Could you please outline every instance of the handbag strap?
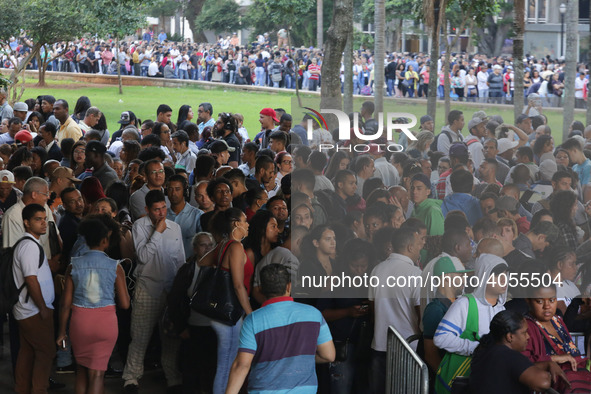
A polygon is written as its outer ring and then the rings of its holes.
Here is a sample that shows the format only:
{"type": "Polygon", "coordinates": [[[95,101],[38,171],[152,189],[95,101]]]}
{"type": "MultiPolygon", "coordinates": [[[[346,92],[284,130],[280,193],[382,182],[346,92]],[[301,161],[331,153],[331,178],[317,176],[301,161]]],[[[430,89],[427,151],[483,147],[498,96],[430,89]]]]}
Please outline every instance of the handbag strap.
{"type": "Polygon", "coordinates": [[[229,240],[220,248],[221,252],[222,253],[218,253],[218,260],[216,266],[216,268],[221,267],[222,261],[229,246],[234,242],[236,241],[232,240],[229,240]]]}

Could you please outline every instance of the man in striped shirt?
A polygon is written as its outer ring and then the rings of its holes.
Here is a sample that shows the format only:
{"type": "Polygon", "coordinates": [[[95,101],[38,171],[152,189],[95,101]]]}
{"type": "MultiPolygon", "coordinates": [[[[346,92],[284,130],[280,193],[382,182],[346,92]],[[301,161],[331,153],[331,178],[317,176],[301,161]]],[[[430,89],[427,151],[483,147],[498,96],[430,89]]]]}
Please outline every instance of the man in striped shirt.
{"type": "Polygon", "coordinates": [[[260,270],[261,292],[267,299],[263,306],[246,317],[241,330],[238,353],[231,370],[226,393],[238,393],[249,371],[248,392],[253,393],[265,392],[282,393],[294,390],[301,393],[316,393],[318,384],[315,369],[315,363],[334,362],[335,350],[329,328],[321,314],[317,309],[308,305],[297,303],[290,297],[291,287],[290,275],[286,267],[278,264],[272,264],[260,270]]]}

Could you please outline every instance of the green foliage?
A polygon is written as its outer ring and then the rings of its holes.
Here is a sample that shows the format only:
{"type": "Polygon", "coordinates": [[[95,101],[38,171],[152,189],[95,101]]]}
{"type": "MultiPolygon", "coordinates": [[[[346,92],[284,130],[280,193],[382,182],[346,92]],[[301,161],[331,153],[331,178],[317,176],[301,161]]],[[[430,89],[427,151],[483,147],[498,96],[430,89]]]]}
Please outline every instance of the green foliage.
{"type": "Polygon", "coordinates": [[[316,22],[316,1],[312,0],[254,0],[243,22],[247,26],[253,29],[253,37],[264,32],[269,32],[272,39],[276,39],[273,33],[282,28],[290,28],[292,45],[309,45],[314,44],[315,40],[316,22]]]}
{"type": "Polygon", "coordinates": [[[361,32],[357,30],[354,30],[353,37],[353,48],[356,49],[363,47],[364,48],[374,48],[374,42],[375,44],[374,36],[371,34],[361,32]]]}
{"type": "Polygon", "coordinates": [[[152,0],[152,5],[148,5],[147,10],[148,15],[159,16],[174,16],[177,10],[178,10],[182,7],[182,3],[178,1],[172,0],[152,0]]]}
{"type": "Polygon", "coordinates": [[[240,29],[240,19],[237,18],[239,6],[234,0],[207,0],[206,1],[201,12],[197,17],[195,23],[202,30],[211,30],[217,33],[234,31],[240,29]]]}
{"type": "MultiPolygon", "coordinates": [[[[386,0],[386,21],[390,21],[396,19],[417,19],[420,14],[422,2],[417,0],[386,0]]],[[[361,19],[363,23],[374,23],[375,4],[375,0],[364,0],[362,10],[361,19]]]]}
{"type": "Polygon", "coordinates": [[[110,35],[121,38],[135,33],[137,29],[145,27],[146,23],[145,19],[148,11],[157,2],[154,0],[95,0],[88,3],[89,10],[94,17],[89,22],[86,29],[81,31],[95,32],[99,36],[105,36],[110,35]]]}

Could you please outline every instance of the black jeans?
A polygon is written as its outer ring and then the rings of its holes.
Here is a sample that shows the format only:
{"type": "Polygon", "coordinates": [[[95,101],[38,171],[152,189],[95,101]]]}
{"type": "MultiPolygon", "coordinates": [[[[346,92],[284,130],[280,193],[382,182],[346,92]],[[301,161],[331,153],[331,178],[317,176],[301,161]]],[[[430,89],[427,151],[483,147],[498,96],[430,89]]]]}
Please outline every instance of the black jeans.
{"type": "Polygon", "coordinates": [[[182,384],[183,394],[192,394],[204,392],[210,394],[213,390],[213,382],[215,377],[217,365],[217,337],[215,331],[209,326],[189,326],[190,338],[182,341],[179,353],[179,365],[182,376],[182,384]]]}

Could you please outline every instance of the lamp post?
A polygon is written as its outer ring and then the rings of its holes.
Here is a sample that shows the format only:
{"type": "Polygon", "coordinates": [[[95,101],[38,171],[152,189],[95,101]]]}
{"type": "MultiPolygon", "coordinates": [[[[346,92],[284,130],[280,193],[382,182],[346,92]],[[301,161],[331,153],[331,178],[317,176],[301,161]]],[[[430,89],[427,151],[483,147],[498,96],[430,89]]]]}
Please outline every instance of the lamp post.
{"type": "Polygon", "coordinates": [[[563,52],[564,34],[564,18],[567,6],[563,3],[561,3],[559,7],[559,9],[561,17],[561,23],[560,44],[560,54],[561,58],[564,54],[563,52]]]}

